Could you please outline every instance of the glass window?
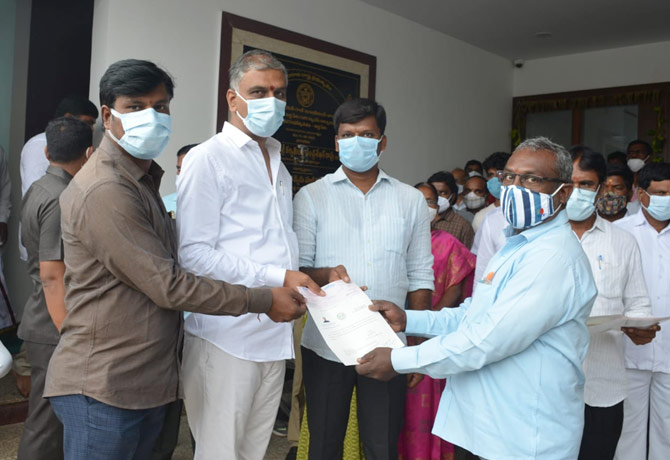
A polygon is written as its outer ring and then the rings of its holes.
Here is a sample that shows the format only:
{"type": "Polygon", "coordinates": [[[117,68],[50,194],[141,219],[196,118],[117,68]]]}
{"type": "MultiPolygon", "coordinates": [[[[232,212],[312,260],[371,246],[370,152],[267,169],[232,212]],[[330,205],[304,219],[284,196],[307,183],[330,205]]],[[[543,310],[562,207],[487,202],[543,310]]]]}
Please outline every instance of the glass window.
{"type": "Polygon", "coordinates": [[[526,138],[543,136],[567,148],[571,147],[572,133],[572,110],[559,111],[528,113],[526,120],[526,138]]]}
{"type": "Polygon", "coordinates": [[[625,152],[628,143],[637,138],[638,132],[638,105],[626,105],[624,106],[615,106],[596,108],[591,108],[584,110],[584,121],[583,144],[605,155],[617,150],[625,152]]]}

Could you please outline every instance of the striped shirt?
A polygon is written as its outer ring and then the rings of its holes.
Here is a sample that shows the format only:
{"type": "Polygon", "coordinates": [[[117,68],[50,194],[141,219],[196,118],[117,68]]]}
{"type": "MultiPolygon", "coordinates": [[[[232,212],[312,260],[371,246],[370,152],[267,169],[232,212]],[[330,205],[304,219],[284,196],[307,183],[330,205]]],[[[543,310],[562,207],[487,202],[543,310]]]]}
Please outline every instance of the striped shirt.
{"type": "MultiPolygon", "coordinates": [[[[591,266],[598,293],[590,316],[613,315],[624,315],[634,317],[651,316],[651,309],[644,278],[639,248],[633,236],[625,231],[597,216],[593,227],[583,234],[580,242],[591,266]]],[[[596,407],[611,407],[622,401],[627,396],[627,384],[624,361],[623,341],[631,342],[618,330],[590,335],[590,343],[584,365],[586,379],[584,396],[586,404],[596,407]]]]}
{"type": "MultiPolygon", "coordinates": [[[[302,188],[294,198],[294,229],[298,238],[300,267],[312,268],[333,267],[341,264],[345,266],[352,281],[358,285],[368,287],[367,295],[373,300],[386,300],[403,307],[408,292],[424,289],[433,290],[433,279],[430,228],[430,219],[425,199],[421,192],[389,176],[381,170],[373,187],[365,195],[352,183],[340,167],[336,172],[302,188]]],[[[328,360],[339,361],[324,341],[310,317],[303,332],[302,345],[328,360]]]]}

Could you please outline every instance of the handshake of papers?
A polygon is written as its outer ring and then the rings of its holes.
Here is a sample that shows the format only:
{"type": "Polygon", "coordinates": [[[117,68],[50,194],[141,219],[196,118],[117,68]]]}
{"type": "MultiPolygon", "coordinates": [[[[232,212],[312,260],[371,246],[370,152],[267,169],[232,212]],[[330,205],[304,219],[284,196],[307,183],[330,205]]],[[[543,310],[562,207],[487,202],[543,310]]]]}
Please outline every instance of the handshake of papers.
{"type": "Polygon", "coordinates": [[[348,366],[358,364],[357,359],[378,347],[399,348],[405,346],[378,311],[373,313],[368,307],[373,303],[364,292],[355,284],[342,281],[335,281],[321,288],[326,292],[326,296],[319,296],[313,293],[309,289],[302,287],[297,288],[305,298],[309,313],[327,344],[344,365],[348,366]]]}

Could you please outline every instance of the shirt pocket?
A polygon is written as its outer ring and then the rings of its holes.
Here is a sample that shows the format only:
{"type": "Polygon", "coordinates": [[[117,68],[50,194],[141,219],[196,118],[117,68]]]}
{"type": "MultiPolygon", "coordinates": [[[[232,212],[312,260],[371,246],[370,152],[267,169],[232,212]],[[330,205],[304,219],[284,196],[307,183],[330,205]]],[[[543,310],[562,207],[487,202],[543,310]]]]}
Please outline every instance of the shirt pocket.
{"type": "Polygon", "coordinates": [[[625,285],[624,272],[620,267],[609,261],[598,258],[593,268],[593,274],[597,289],[600,296],[607,299],[618,298],[622,296],[623,289],[625,285]]]}
{"type": "Polygon", "coordinates": [[[410,233],[407,227],[408,223],[406,219],[401,217],[382,217],[379,221],[375,229],[375,236],[384,252],[402,256],[404,260],[408,247],[408,236],[410,233]]]}

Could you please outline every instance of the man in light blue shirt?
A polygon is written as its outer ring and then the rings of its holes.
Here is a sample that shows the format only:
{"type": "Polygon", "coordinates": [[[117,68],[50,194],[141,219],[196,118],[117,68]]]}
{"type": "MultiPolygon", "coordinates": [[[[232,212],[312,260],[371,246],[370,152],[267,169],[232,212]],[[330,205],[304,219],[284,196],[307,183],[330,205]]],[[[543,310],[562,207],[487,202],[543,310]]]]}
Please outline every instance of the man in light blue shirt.
{"type": "MultiPolygon", "coordinates": [[[[173,218],[175,218],[177,207],[177,193],[175,192],[165,196],[162,199],[167,212],[171,214],[173,218]]],[[[191,144],[182,147],[178,150],[177,154],[176,175],[178,180],[183,160],[188,152],[194,147],[199,144],[191,144]]]]}
{"type": "Polygon", "coordinates": [[[577,458],[583,428],[584,378],[582,367],[589,340],[586,321],[597,293],[589,264],[563,210],[571,190],[571,159],[565,149],[544,138],[526,140],[517,148],[500,177],[503,185],[502,210],[508,222],[506,245],[490,261],[473,295],[458,308],[424,312],[406,312],[386,302],[378,302],[371,308],[382,312],[395,330],[430,339],[420,345],[393,350],[378,348],[361,359],[357,371],[361,374],[386,380],[397,373],[422,372],[436,378],[448,378],[433,428],[433,433],[480,456],[491,460],[514,459],[571,460],[577,458]]]}
{"type": "MultiPolygon", "coordinates": [[[[346,102],[339,107],[334,116],[337,149],[342,165],[336,172],[302,188],[294,198],[294,229],[298,238],[300,268],[321,286],[341,277],[331,267],[344,266],[352,282],[369,288],[367,293],[371,299],[382,299],[404,306],[407,298],[409,309],[430,309],[433,280],[429,214],[425,199],[421,192],[391,177],[378,167],[378,157],[385,148],[387,139],[384,133],[386,117],[383,107],[373,101],[360,99],[346,102]]],[[[356,375],[354,366],[344,366],[327,346],[311,317],[307,320],[302,339],[303,374],[310,434],[309,459],[341,460],[344,437],[353,387],[357,388],[359,429],[365,455],[368,459],[396,459],[398,437],[402,426],[406,385],[417,385],[422,376],[398,376],[387,383],[356,375]]]]}

